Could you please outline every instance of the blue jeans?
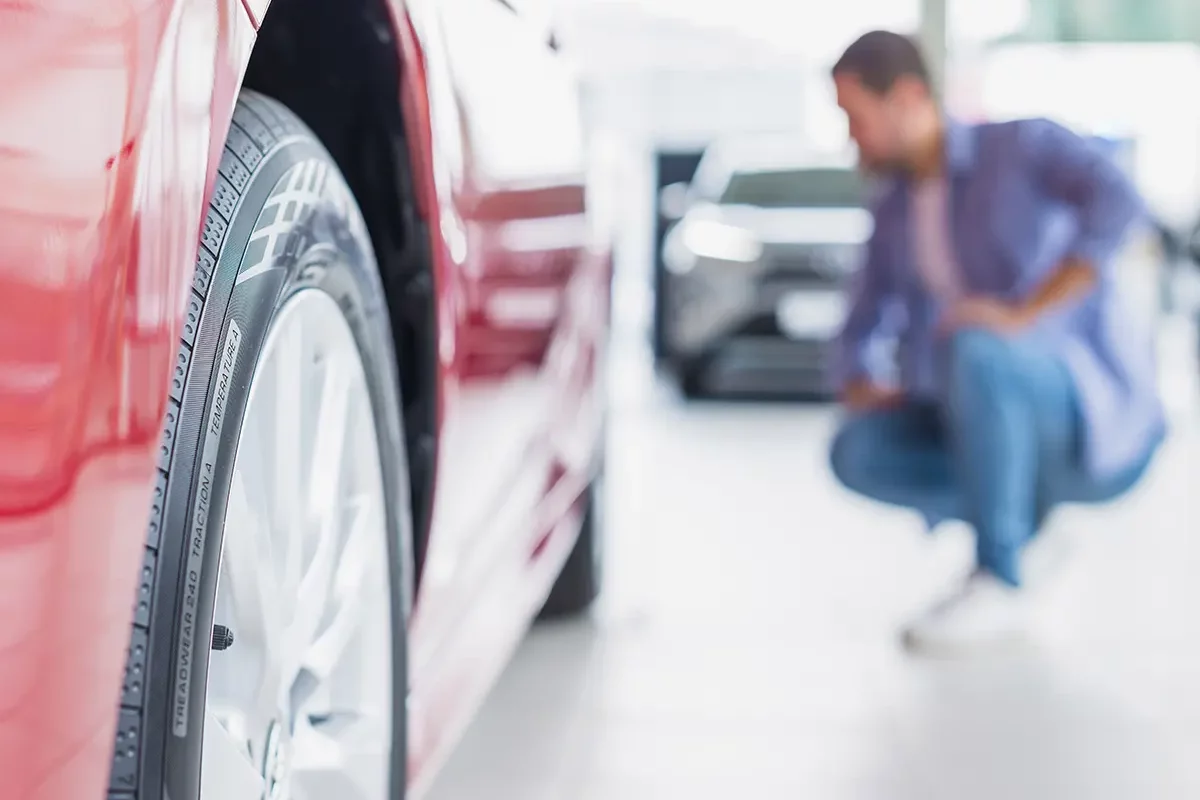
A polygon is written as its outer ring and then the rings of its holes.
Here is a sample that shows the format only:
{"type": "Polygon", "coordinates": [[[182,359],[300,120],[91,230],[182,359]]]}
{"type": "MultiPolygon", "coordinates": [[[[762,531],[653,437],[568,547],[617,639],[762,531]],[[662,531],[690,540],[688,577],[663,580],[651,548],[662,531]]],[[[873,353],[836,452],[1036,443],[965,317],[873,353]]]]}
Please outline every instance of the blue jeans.
{"type": "Polygon", "coordinates": [[[974,329],[957,333],[949,343],[947,402],[910,401],[897,408],[855,416],[846,421],[832,444],[831,461],[834,474],[848,488],[871,499],[920,511],[931,525],[950,518],[966,521],[975,528],[978,566],[1014,586],[1020,583],[1019,557],[1022,547],[1033,537],[1052,508],[1059,503],[1102,503],[1119,497],[1140,480],[1156,450],[1157,440],[1148,446],[1146,455],[1117,475],[1095,479],[1081,468],[1080,418],[1074,384],[1064,365],[1055,357],[1021,342],[974,329]]]}

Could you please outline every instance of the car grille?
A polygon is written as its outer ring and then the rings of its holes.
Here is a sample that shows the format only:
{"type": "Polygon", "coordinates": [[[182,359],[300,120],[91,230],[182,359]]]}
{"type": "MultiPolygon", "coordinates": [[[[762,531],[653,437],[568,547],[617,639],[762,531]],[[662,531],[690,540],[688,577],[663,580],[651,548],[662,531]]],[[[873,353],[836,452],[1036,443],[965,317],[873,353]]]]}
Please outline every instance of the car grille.
{"type": "Polygon", "coordinates": [[[848,271],[844,257],[835,252],[814,249],[774,254],[767,258],[764,277],[769,280],[801,280],[822,283],[839,283],[848,271]]]}

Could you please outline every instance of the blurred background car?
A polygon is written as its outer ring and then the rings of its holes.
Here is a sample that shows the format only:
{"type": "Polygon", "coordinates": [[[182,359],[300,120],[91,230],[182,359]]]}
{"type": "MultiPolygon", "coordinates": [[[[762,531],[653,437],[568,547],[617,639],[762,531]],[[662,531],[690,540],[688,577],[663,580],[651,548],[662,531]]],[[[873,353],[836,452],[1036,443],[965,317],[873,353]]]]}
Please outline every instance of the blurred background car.
{"type": "Polygon", "coordinates": [[[841,327],[846,307],[844,285],[857,266],[873,223],[864,207],[866,188],[850,153],[821,151],[804,147],[799,137],[777,136],[728,140],[715,143],[706,151],[691,182],[670,184],[661,191],[659,206],[663,217],[676,220],[664,238],[658,296],[660,362],[676,375],[685,396],[728,395],[826,397],[830,391],[826,366],[829,343],[841,327]]]}

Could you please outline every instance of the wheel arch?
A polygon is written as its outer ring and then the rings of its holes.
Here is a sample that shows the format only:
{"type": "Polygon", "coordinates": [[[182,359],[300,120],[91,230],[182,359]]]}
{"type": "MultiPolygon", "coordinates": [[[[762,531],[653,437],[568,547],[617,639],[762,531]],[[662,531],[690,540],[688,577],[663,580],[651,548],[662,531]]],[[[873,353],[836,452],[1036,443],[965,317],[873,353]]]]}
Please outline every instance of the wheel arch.
{"type": "Polygon", "coordinates": [[[281,101],[312,129],[334,158],[360,205],[370,233],[387,292],[403,391],[413,513],[414,552],[418,577],[427,546],[436,462],[439,382],[435,283],[429,233],[421,206],[420,145],[413,141],[416,120],[408,119],[401,102],[405,90],[423,90],[407,72],[399,32],[386,0],[288,0],[272,3],[263,16],[241,85],[281,101]]]}

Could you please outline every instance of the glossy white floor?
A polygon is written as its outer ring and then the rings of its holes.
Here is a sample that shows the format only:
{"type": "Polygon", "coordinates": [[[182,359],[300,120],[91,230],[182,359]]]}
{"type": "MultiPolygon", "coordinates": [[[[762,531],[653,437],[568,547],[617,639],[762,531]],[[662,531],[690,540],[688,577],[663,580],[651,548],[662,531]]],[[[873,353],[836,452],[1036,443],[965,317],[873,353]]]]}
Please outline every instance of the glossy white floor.
{"type": "Polygon", "coordinates": [[[610,560],[608,590],[593,620],[536,628],[432,793],[432,800],[698,800],[745,797],[757,800],[1173,800],[1200,796],[1200,523],[1197,517],[1200,440],[1188,332],[1176,330],[1170,341],[1166,385],[1177,420],[1173,439],[1144,488],[1115,506],[1065,511],[1053,523],[1075,544],[1074,559],[1045,600],[1041,645],[998,660],[936,663],[912,660],[898,651],[897,626],[946,587],[967,566],[968,536],[953,528],[927,538],[914,518],[851,499],[833,484],[823,459],[835,416],[827,409],[779,406],[683,406],[654,384],[635,345],[618,346],[610,478],[610,560]]]}

